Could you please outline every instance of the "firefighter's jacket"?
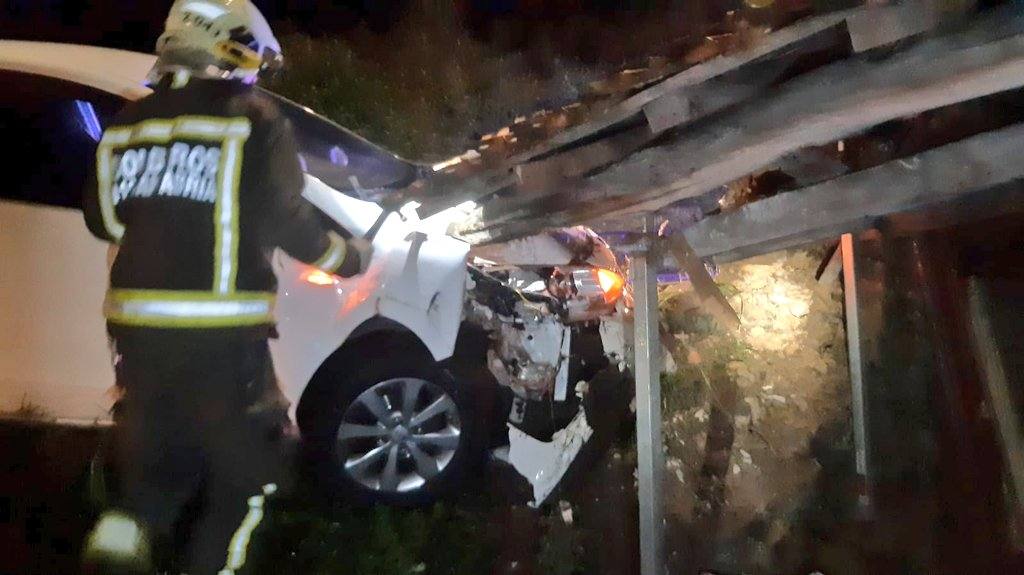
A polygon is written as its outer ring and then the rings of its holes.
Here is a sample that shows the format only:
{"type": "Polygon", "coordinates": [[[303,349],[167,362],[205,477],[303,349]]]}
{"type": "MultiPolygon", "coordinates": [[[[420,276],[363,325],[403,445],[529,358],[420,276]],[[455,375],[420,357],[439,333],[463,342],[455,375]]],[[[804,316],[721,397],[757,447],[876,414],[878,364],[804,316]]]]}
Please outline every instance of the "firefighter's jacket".
{"type": "Polygon", "coordinates": [[[273,101],[241,82],[192,78],[179,74],[165,78],[150,96],[128,105],[104,132],[97,151],[95,173],[82,199],[86,225],[95,236],[119,245],[104,309],[108,322],[115,325],[168,328],[226,328],[271,325],[276,282],[268,256],[278,246],[291,256],[328,272],[350,275],[359,270],[358,253],[333,231],[326,231],[314,208],[301,197],[304,181],[292,128],[273,101]]]}

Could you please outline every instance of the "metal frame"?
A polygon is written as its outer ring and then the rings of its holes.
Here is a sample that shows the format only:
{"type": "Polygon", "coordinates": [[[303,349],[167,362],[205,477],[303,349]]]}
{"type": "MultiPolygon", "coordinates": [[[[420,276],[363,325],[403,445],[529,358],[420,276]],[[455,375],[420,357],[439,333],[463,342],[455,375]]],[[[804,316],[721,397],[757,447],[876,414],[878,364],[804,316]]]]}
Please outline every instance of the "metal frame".
{"type": "Polygon", "coordinates": [[[869,511],[871,505],[872,485],[867,449],[868,435],[866,422],[867,410],[862,368],[863,364],[861,352],[861,337],[854,244],[853,236],[848,233],[841,236],[842,267],[844,288],[847,344],[852,400],[851,406],[855,452],[855,469],[863,484],[865,491],[858,496],[858,505],[863,512],[869,511]]]}
{"type": "Polygon", "coordinates": [[[996,337],[991,318],[991,309],[988,304],[990,299],[986,286],[976,276],[969,279],[968,302],[974,349],[980,368],[989,406],[995,419],[1001,440],[1002,453],[1016,500],[1015,505],[1018,513],[1024,516],[1024,432],[1020,424],[1020,413],[1015,409],[1011,391],[1012,385],[1006,373],[1004,360],[996,343],[996,337]]]}
{"type": "Polygon", "coordinates": [[[664,453],[661,437],[662,426],[660,377],[661,369],[661,347],[660,343],[656,264],[659,260],[655,233],[656,221],[647,217],[644,223],[645,241],[641,242],[631,254],[631,267],[634,287],[636,423],[637,440],[640,554],[642,575],[664,575],[664,532],[662,478],[664,470],[664,453]]]}

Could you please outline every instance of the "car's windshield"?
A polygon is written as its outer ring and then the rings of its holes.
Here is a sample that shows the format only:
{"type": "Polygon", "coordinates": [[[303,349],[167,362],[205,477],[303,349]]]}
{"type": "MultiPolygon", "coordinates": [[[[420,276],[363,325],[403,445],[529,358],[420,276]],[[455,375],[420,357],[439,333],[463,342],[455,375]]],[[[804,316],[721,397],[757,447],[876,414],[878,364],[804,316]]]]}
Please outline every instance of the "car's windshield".
{"type": "Polygon", "coordinates": [[[382,188],[394,188],[403,186],[414,180],[417,174],[415,165],[341,127],[301,105],[270,92],[265,92],[275,99],[294,127],[304,165],[304,170],[334,188],[347,194],[368,199],[367,191],[373,191],[374,198],[382,188]]]}
{"type": "Polygon", "coordinates": [[[0,72],[0,85],[7,87],[0,92],[0,131],[8,144],[0,159],[0,167],[5,175],[5,184],[0,189],[0,195],[3,199],[73,208],[79,207],[90,160],[95,157],[95,150],[104,126],[123,104],[120,98],[98,90],[52,78],[12,72],[0,72]]]}

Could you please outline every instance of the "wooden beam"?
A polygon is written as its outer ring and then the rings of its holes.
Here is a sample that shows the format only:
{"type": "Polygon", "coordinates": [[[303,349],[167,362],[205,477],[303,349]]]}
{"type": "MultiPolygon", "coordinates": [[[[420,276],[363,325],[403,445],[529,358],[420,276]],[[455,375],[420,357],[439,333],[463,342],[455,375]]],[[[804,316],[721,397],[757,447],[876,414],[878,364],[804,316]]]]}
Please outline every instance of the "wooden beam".
{"type": "MultiPolygon", "coordinates": [[[[714,256],[717,261],[729,261],[818,241],[877,225],[886,216],[986,196],[997,201],[1000,209],[1015,208],[1024,211],[1024,188],[1014,183],[1024,177],[1024,162],[1019,161],[1020,151],[1024,144],[1024,123],[976,136],[913,156],[888,163],[813,186],[752,203],[733,212],[707,218],[686,229],[684,233],[697,255],[704,258],[714,256]]],[[[965,209],[964,217],[978,217],[971,209],[965,209]]]]}
{"type": "Polygon", "coordinates": [[[427,217],[444,209],[468,201],[477,201],[498,191],[518,183],[518,177],[507,169],[498,169],[481,173],[461,181],[451,181],[451,178],[439,177],[434,181],[426,180],[427,184],[426,189],[418,190],[407,190],[403,192],[405,201],[414,200],[420,202],[421,206],[418,210],[421,217],[427,217]]]}
{"type": "Polygon", "coordinates": [[[896,6],[872,6],[849,16],[847,24],[854,52],[862,52],[893,43],[922,33],[937,27],[942,19],[944,5],[950,5],[943,0],[905,0],[896,6]]]}
{"type": "MultiPolygon", "coordinates": [[[[622,159],[664,131],[706,116],[756,96],[773,83],[802,57],[838,49],[869,50],[933,28],[938,22],[936,0],[911,0],[898,6],[858,8],[804,20],[770,34],[760,43],[746,51],[718,57],[687,69],[627,99],[593,120],[558,134],[543,144],[507,160],[505,166],[513,166],[526,195],[534,195],[545,186],[557,189],[559,177],[575,177],[622,159]],[[639,126],[627,129],[629,135],[615,134],[611,144],[593,143],[571,149],[574,142],[633,123],[643,124],[645,119],[649,129],[645,138],[637,138],[639,126]]],[[[473,177],[466,183],[440,190],[437,197],[430,200],[431,206],[480,199],[510,183],[502,178],[499,185],[479,185],[483,181],[495,181],[487,175],[473,177]]],[[[501,203],[509,208],[523,204],[517,200],[506,200],[501,203]]]]}
{"type": "Polygon", "coordinates": [[[862,58],[841,62],[794,79],[771,98],[749,102],[734,113],[723,115],[665,146],[649,148],[565,191],[573,195],[565,210],[527,214],[524,220],[490,232],[490,236],[530,234],[536,229],[655,210],[685,198],[697,196],[739,178],[771,166],[782,157],[806,147],[828,143],[894,119],[1024,86],[1024,16],[999,11],[959,34],[931,39],[882,61],[862,58]]]}
{"type": "Polygon", "coordinates": [[[775,97],[746,105],[737,114],[729,115],[671,145],[649,149],[591,179],[594,189],[577,200],[601,199],[622,194],[614,190],[644,190],[621,200],[627,205],[622,211],[652,211],[684,198],[695,196],[770,165],[786,154],[805,147],[826,144],[884,122],[952,104],[1024,86],[1024,18],[1015,15],[1012,27],[1006,22],[987,19],[979,29],[927,42],[880,62],[864,58],[843,62],[797,78],[775,97]]]}
{"type": "Polygon", "coordinates": [[[709,273],[703,261],[694,251],[684,236],[679,233],[661,238],[667,245],[669,251],[679,265],[686,273],[703,310],[716,320],[724,328],[734,331],[740,327],[740,320],[737,314],[709,273]]]}
{"type": "Polygon", "coordinates": [[[511,159],[513,163],[525,162],[570,145],[579,140],[593,136],[637,117],[643,112],[644,107],[658,98],[700,85],[712,79],[759,60],[768,60],[792,49],[792,45],[812,38],[826,31],[838,29],[849,15],[857,13],[863,9],[854,9],[803,20],[767,35],[764,40],[748,50],[734,54],[723,55],[691,67],[661,82],[630,97],[593,120],[569,129],[556,135],[543,144],[511,159]]]}
{"type": "Polygon", "coordinates": [[[600,167],[622,159],[649,142],[653,136],[646,125],[640,125],[619,133],[550,157],[516,166],[515,171],[519,177],[521,190],[528,195],[567,178],[574,178],[582,176],[600,167]]]}
{"type": "MultiPolygon", "coordinates": [[[[534,196],[544,189],[561,189],[560,180],[579,176],[625,158],[666,130],[706,116],[749,99],[764,91],[804,57],[830,52],[848,52],[850,44],[843,19],[864,10],[856,9],[804,20],[770,34],[753,48],[739,53],[715,58],[687,69],[617,104],[596,119],[561,132],[542,144],[507,160],[501,171],[514,171],[524,196],[534,196]],[[573,148],[578,141],[596,137],[602,132],[619,130],[615,135],[573,148]]],[[[427,204],[441,208],[468,200],[478,200],[514,182],[488,174],[480,174],[458,184],[440,187],[427,193],[427,204]]],[[[519,198],[499,200],[498,209],[513,209],[524,204],[519,198]]],[[[818,65],[824,64],[829,58],[819,59],[818,65]]]]}

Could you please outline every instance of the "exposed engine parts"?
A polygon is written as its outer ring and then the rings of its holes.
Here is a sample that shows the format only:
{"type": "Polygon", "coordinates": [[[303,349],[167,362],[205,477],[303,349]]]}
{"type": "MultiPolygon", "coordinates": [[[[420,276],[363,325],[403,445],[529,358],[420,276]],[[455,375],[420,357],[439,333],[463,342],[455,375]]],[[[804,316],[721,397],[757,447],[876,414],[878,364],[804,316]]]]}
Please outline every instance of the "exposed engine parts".
{"type": "Polygon", "coordinates": [[[535,295],[532,302],[522,293],[475,269],[473,275],[475,285],[467,301],[466,319],[487,330],[493,342],[488,352],[488,367],[499,383],[511,388],[524,397],[537,398],[549,395],[557,388],[567,385],[569,349],[571,330],[558,315],[558,302],[553,298],[535,295]]]}
{"type": "Polygon", "coordinates": [[[628,299],[623,278],[618,272],[615,257],[601,238],[588,229],[583,227],[553,232],[498,245],[474,248],[475,265],[469,267],[470,281],[464,319],[483,328],[491,337],[487,366],[498,382],[512,389],[520,397],[532,400],[545,398],[564,401],[576,382],[570,382],[570,353],[573,339],[584,326],[596,327],[597,323],[617,314],[617,305],[628,299]]]}
{"type": "Polygon", "coordinates": [[[569,348],[571,333],[570,328],[561,323],[556,315],[541,313],[520,303],[516,311],[520,314],[517,323],[502,322],[497,333],[497,339],[488,353],[488,367],[500,383],[528,396],[547,395],[557,388],[564,388],[567,382],[569,348]]]}

